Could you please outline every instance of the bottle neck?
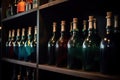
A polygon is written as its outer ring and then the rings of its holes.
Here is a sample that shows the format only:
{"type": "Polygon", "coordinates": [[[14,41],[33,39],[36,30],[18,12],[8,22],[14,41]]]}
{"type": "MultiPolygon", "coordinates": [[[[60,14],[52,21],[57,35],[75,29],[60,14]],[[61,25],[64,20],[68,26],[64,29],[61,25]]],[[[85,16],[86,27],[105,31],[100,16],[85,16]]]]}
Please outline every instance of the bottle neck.
{"type": "Polygon", "coordinates": [[[16,40],[19,41],[20,40],[20,36],[16,36],[16,40]]]}
{"type": "Polygon", "coordinates": [[[65,21],[61,21],[61,37],[64,37],[65,33],[66,35],[65,30],[65,21]]]}
{"type": "Polygon", "coordinates": [[[23,28],[22,31],[22,35],[21,39],[24,40],[25,40],[25,28],[23,28]]]}
{"type": "Polygon", "coordinates": [[[12,36],[11,40],[14,41],[15,39],[15,30],[12,30],[12,36]]]}
{"type": "Polygon", "coordinates": [[[25,40],[25,36],[24,34],[21,38],[21,40],[25,40]]]}
{"type": "Polygon", "coordinates": [[[56,37],[56,31],[57,23],[55,22],[53,22],[53,35],[52,39],[56,37]]]}
{"type": "Polygon", "coordinates": [[[111,32],[112,27],[111,24],[111,18],[107,18],[106,30],[106,34],[110,34],[111,32]]]}
{"type": "Polygon", "coordinates": [[[93,21],[91,20],[89,20],[89,25],[88,32],[88,36],[94,35],[93,34],[93,21]]]}
{"type": "Polygon", "coordinates": [[[8,40],[9,42],[11,39],[11,37],[9,37],[8,40]]]}
{"type": "Polygon", "coordinates": [[[10,42],[11,38],[11,31],[9,31],[8,41],[9,40],[10,42]]]}
{"type": "Polygon", "coordinates": [[[120,33],[120,28],[118,24],[118,16],[114,16],[114,33],[120,33]]]}
{"type": "Polygon", "coordinates": [[[35,26],[34,31],[34,41],[37,41],[37,26],[35,26]]]}
{"type": "Polygon", "coordinates": [[[32,35],[31,34],[32,28],[30,26],[28,29],[28,40],[31,40],[32,39],[32,35]]]}
{"type": "Polygon", "coordinates": [[[93,35],[94,33],[93,34],[93,29],[91,28],[89,29],[88,30],[88,35],[89,37],[93,35]]]}
{"type": "Polygon", "coordinates": [[[77,21],[75,22],[73,22],[73,36],[75,36],[79,34],[78,25],[77,21]]]}
{"type": "Polygon", "coordinates": [[[37,41],[37,34],[34,34],[34,41],[37,41]]]}

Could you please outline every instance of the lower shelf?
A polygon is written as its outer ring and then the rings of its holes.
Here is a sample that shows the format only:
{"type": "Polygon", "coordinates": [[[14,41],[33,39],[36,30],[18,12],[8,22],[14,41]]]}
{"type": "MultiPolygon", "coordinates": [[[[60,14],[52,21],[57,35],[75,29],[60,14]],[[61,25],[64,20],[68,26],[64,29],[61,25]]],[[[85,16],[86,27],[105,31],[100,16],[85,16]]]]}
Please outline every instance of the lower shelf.
{"type": "MultiPolygon", "coordinates": [[[[53,66],[46,64],[39,64],[38,67],[38,69],[45,70],[58,73],[69,75],[73,76],[78,77],[89,79],[94,80],[120,80],[120,76],[114,76],[101,74],[100,72],[88,72],[81,70],[76,70],[68,69],[63,67],[59,67],[53,66]]],[[[16,64],[27,66],[37,68],[37,64],[35,63],[28,62],[22,61],[11,59],[6,58],[2,58],[3,61],[4,59],[4,61],[16,64]]]]}

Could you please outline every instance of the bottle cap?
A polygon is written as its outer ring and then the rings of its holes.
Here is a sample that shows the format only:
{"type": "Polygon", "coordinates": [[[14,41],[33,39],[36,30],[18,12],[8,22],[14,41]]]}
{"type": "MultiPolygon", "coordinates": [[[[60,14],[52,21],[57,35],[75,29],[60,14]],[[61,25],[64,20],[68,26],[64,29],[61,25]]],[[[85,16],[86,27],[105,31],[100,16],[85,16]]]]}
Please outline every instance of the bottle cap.
{"type": "Polygon", "coordinates": [[[87,21],[93,21],[93,17],[95,16],[89,16],[89,20],[87,21]]]}
{"type": "Polygon", "coordinates": [[[61,22],[61,25],[65,25],[65,21],[63,19],[61,22]]]}
{"type": "Polygon", "coordinates": [[[61,31],[65,31],[65,21],[63,19],[61,22],[61,31]]]}
{"type": "Polygon", "coordinates": [[[73,22],[78,22],[78,18],[73,18],[73,22]]]}
{"type": "Polygon", "coordinates": [[[106,18],[110,18],[112,16],[112,12],[107,12],[107,14],[106,18]]]}
{"type": "Polygon", "coordinates": [[[53,32],[56,32],[56,27],[57,23],[55,22],[53,22],[53,32]]]}
{"type": "Polygon", "coordinates": [[[17,29],[17,36],[20,36],[20,29],[17,29]]]}

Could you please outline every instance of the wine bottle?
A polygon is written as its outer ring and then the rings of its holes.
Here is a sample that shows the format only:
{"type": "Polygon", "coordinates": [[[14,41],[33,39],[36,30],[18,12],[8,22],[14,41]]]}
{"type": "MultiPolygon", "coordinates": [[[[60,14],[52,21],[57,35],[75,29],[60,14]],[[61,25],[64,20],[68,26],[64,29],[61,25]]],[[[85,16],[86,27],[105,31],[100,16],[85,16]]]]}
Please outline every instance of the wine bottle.
{"type": "Polygon", "coordinates": [[[37,8],[38,6],[37,0],[33,0],[33,8],[37,8]]]}
{"type": "Polygon", "coordinates": [[[18,70],[18,65],[14,64],[13,66],[13,70],[12,79],[10,80],[17,80],[18,70]]]}
{"type": "Polygon", "coordinates": [[[13,46],[15,47],[13,47],[14,49],[14,54],[15,52],[14,57],[16,59],[18,59],[19,47],[18,48],[20,41],[20,29],[17,29],[17,34],[16,39],[13,46]]]}
{"type": "Polygon", "coordinates": [[[26,0],[26,11],[30,10],[31,8],[32,10],[33,2],[32,0],[26,0]]]}
{"type": "Polygon", "coordinates": [[[25,67],[20,65],[20,66],[17,67],[19,68],[18,71],[17,80],[24,80],[25,79],[25,75],[26,69],[25,67]]]}
{"type": "Polygon", "coordinates": [[[116,74],[117,70],[116,67],[117,69],[117,64],[119,64],[115,62],[117,62],[116,54],[115,43],[113,39],[113,33],[112,18],[112,12],[107,12],[106,21],[106,32],[105,37],[101,40],[100,47],[100,56],[101,54],[100,59],[100,72],[104,74],[116,74]]]}
{"type": "Polygon", "coordinates": [[[24,77],[24,80],[35,80],[35,70],[31,68],[27,67],[24,69],[26,69],[24,77]]]}
{"type": "Polygon", "coordinates": [[[99,53],[100,55],[99,51],[100,53],[99,49],[99,45],[100,41],[99,43],[97,42],[96,41],[96,36],[94,34],[93,19],[94,16],[89,16],[89,20],[87,21],[89,21],[88,34],[84,41],[82,46],[83,48],[83,68],[82,66],[83,70],[88,71],[99,71],[99,65],[100,67],[99,62],[99,53]]]}
{"type": "Polygon", "coordinates": [[[20,60],[24,60],[24,55],[26,54],[25,45],[24,47],[26,39],[25,28],[22,28],[22,32],[21,39],[19,43],[19,47],[18,45],[19,49],[18,58],[20,60]]]}
{"type": "Polygon", "coordinates": [[[83,41],[81,37],[80,36],[79,30],[78,27],[78,18],[73,18],[73,33],[70,39],[69,40],[67,45],[68,49],[68,53],[67,56],[68,54],[67,64],[67,68],[74,69],[78,69],[82,68],[82,42],[83,44],[82,40],[83,41]]]}
{"type": "Polygon", "coordinates": [[[9,57],[9,43],[11,40],[11,30],[9,30],[8,42],[7,40],[6,45],[6,52],[5,57],[9,57]]]}
{"type": "Polygon", "coordinates": [[[13,15],[17,14],[17,0],[14,0],[13,5],[12,3],[13,15]]]}
{"type": "Polygon", "coordinates": [[[63,67],[67,66],[67,46],[68,38],[66,34],[65,28],[66,24],[65,26],[65,22],[63,19],[61,22],[61,35],[57,41],[56,44],[56,66],[61,67],[62,67],[65,66],[63,67]]]}
{"type": "Polygon", "coordinates": [[[9,17],[13,15],[12,12],[12,6],[10,0],[6,11],[6,17],[9,17]]]}
{"type": "Polygon", "coordinates": [[[15,40],[15,31],[16,30],[12,29],[12,35],[11,39],[9,43],[9,51],[8,49],[9,53],[9,57],[11,58],[14,58],[14,51],[13,47],[15,40]]]}
{"type": "Polygon", "coordinates": [[[120,61],[119,63],[120,59],[120,53],[119,55],[120,51],[119,49],[120,47],[120,42],[119,44],[120,38],[120,33],[119,20],[119,16],[118,15],[114,15],[114,31],[113,29],[114,33],[113,31],[114,36],[113,37],[115,43],[115,47],[116,51],[115,49],[116,53],[115,51],[117,58],[117,63],[116,61],[117,65],[116,67],[117,73],[116,71],[117,75],[120,71],[119,66],[120,68],[119,64],[120,66],[120,61]]]}
{"type": "Polygon", "coordinates": [[[25,46],[26,54],[24,55],[24,59],[25,61],[29,61],[30,60],[30,56],[32,52],[31,43],[33,39],[32,36],[31,32],[32,34],[31,30],[32,32],[32,27],[28,27],[28,32],[27,39],[24,46],[25,46]]]}
{"type": "Polygon", "coordinates": [[[29,55],[30,62],[36,62],[36,51],[37,47],[36,49],[37,45],[37,26],[35,26],[34,29],[34,38],[31,42],[31,51],[32,49],[30,56],[29,55]]]}
{"type": "Polygon", "coordinates": [[[58,37],[56,36],[58,36],[56,31],[57,23],[55,22],[53,22],[53,34],[48,43],[48,64],[50,65],[54,65],[55,63],[55,57],[56,59],[55,54],[56,56],[55,51],[55,45],[58,37]]]}
{"type": "Polygon", "coordinates": [[[17,5],[17,13],[20,13],[26,11],[26,2],[23,0],[19,0],[18,4],[17,5]]]}

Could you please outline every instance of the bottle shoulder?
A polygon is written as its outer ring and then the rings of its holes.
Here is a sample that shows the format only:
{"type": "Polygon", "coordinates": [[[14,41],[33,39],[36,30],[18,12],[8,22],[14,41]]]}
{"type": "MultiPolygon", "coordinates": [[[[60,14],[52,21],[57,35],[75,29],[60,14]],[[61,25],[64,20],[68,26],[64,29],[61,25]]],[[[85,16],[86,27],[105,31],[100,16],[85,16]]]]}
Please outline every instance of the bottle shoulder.
{"type": "Polygon", "coordinates": [[[115,44],[114,40],[106,37],[102,39],[100,43],[100,46],[102,49],[103,45],[105,47],[113,47],[115,44]]]}

